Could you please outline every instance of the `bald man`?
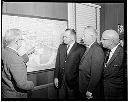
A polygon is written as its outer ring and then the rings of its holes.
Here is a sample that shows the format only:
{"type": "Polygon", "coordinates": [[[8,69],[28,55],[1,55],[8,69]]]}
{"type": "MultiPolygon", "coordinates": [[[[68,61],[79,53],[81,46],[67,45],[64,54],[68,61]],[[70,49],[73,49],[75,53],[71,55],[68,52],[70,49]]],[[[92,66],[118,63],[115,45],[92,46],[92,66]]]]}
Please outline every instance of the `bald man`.
{"type": "Polygon", "coordinates": [[[119,37],[118,33],[114,30],[108,30],[104,31],[102,35],[101,42],[104,48],[106,48],[110,50],[110,53],[108,59],[105,64],[104,71],[104,99],[107,100],[121,100],[125,99],[123,97],[123,68],[124,70],[123,65],[123,49],[119,42],[119,37]]]}
{"type": "MultiPolygon", "coordinates": [[[[27,69],[26,62],[28,61],[27,58],[28,56],[21,57],[18,53],[18,49],[22,46],[22,41],[23,39],[21,35],[22,33],[23,32],[19,29],[14,29],[14,28],[6,31],[4,39],[3,38],[4,44],[4,48],[2,48],[2,57],[3,63],[2,78],[1,77],[2,81],[1,83],[2,89],[2,99],[5,98],[27,98],[27,93],[34,88],[34,83],[32,81],[28,81],[27,78],[27,69]]],[[[29,53],[26,54],[29,55],[29,53]]]]}
{"type": "Polygon", "coordinates": [[[80,62],[79,69],[79,88],[81,95],[81,99],[84,100],[101,100],[101,98],[102,98],[100,94],[101,94],[100,85],[101,85],[100,82],[103,69],[104,57],[104,53],[102,49],[96,41],[97,39],[97,35],[96,30],[90,27],[89,27],[84,30],[83,39],[84,43],[87,48],[87,49],[82,58],[80,62]]]}

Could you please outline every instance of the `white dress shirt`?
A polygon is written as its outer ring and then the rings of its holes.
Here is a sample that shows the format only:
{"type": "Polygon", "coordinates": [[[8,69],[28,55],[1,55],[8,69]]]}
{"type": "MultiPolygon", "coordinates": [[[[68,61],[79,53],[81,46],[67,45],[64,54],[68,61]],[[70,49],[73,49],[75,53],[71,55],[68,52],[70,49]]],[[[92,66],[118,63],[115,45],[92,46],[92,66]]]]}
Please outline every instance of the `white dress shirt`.
{"type": "Polygon", "coordinates": [[[17,52],[17,53],[19,52],[15,49],[11,47],[7,46],[9,48],[17,52]]]}
{"type": "Polygon", "coordinates": [[[67,45],[67,48],[69,46],[68,51],[67,49],[67,54],[68,54],[75,42],[74,42],[69,45],[67,45]]]}
{"type": "Polygon", "coordinates": [[[95,42],[94,42],[92,43],[91,44],[86,46],[88,50],[95,42]]]}
{"type": "Polygon", "coordinates": [[[109,58],[107,62],[108,63],[112,57],[112,56],[117,48],[118,46],[119,44],[120,46],[120,43],[112,49],[111,50],[109,56],[109,58]]]}

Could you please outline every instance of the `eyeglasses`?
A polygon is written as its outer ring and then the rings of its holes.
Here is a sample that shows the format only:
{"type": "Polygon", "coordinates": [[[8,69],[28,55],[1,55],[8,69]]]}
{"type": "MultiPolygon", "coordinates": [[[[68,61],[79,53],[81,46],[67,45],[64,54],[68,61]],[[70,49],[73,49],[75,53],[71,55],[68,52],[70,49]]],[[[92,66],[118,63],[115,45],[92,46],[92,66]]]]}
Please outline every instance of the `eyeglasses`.
{"type": "Polygon", "coordinates": [[[102,40],[111,40],[109,39],[103,39],[105,38],[101,39],[102,40]]]}
{"type": "Polygon", "coordinates": [[[21,41],[25,40],[23,38],[19,38],[16,42],[21,41]]]}

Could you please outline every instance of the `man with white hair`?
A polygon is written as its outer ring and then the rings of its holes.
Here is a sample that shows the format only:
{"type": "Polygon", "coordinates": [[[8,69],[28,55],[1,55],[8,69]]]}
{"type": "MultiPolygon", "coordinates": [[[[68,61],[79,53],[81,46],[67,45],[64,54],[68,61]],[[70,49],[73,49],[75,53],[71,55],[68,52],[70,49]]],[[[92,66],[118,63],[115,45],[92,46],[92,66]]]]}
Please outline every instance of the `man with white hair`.
{"type": "MultiPolygon", "coordinates": [[[[28,81],[27,78],[27,68],[25,63],[28,61],[27,56],[25,58],[25,55],[22,59],[21,55],[20,57],[17,50],[21,47],[23,38],[22,37],[21,35],[22,31],[18,29],[10,29],[6,31],[3,41],[4,48],[2,48],[2,59],[3,63],[2,76],[2,98],[27,98],[27,92],[33,89],[34,87],[34,85],[32,81],[28,81]]],[[[28,53],[26,54],[31,54],[29,53],[28,53]]]]}
{"type": "Polygon", "coordinates": [[[107,57],[105,61],[104,74],[104,99],[107,100],[121,100],[125,99],[122,97],[124,96],[123,93],[124,89],[123,91],[123,68],[124,70],[123,65],[123,49],[119,42],[119,34],[114,30],[110,30],[112,29],[104,31],[102,35],[101,42],[104,48],[106,48],[110,50],[110,54],[108,55],[108,59],[107,57]]]}
{"type": "Polygon", "coordinates": [[[101,85],[100,80],[101,82],[101,77],[103,69],[104,57],[104,53],[102,49],[96,41],[97,41],[97,34],[96,30],[91,27],[86,27],[88,28],[85,28],[83,36],[83,40],[85,45],[86,45],[87,49],[82,58],[80,62],[79,69],[79,88],[81,95],[81,99],[84,100],[90,99],[93,100],[101,100],[101,98],[102,98],[100,94],[102,94],[99,92],[101,92],[100,88],[101,85]]]}

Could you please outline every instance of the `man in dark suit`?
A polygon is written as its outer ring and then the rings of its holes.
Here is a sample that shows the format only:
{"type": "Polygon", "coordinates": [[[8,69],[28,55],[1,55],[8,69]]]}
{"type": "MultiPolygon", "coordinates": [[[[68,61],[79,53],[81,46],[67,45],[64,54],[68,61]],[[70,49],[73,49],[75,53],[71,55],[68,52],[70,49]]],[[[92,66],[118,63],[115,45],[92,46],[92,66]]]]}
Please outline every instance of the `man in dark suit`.
{"type": "Polygon", "coordinates": [[[79,74],[79,67],[80,59],[82,58],[84,51],[85,53],[85,48],[84,46],[77,43],[76,40],[76,35],[75,30],[71,29],[67,29],[64,34],[63,37],[63,39],[64,43],[59,46],[57,55],[56,60],[55,70],[54,75],[54,82],[56,87],[59,88],[59,98],[65,100],[77,100],[79,94],[78,92],[79,74]]]}
{"type": "Polygon", "coordinates": [[[97,34],[96,30],[91,27],[89,27],[84,29],[83,39],[85,46],[86,44],[87,49],[82,58],[79,66],[79,88],[81,95],[81,100],[101,100],[102,96],[101,98],[101,89],[100,91],[101,87],[100,88],[101,84],[100,82],[103,69],[104,57],[104,53],[102,49],[96,41],[97,39],[97,34]]]}
{"type": "Polygon", "coordinates": [[[101,42],[104,48],[106,48],[110,50],[110,55],[109,53],[108,59],[105,63],[104,72],[104,99],[107,100],[123,100],[123,80],[124,82],[123,77],[123,69],[124,71],[123,62],[123,49],[119,42],[119,34],[114,30],[107,30],[103,32],[101,42]]]}
{"type": "MultiPolygon", "coordinates": [[[[27,78],[27,68],[25,63],[28,61],[28,57],[27,55],[19,56],[18,52],[17,50],[21,47],[22,43],[22,39],[23,41],[21,34],[22,32],[18,29],[9,29],[5,34],[4,39],[4,43],[5,45],[3,49],[2,47],[2,58],[3,62],[2,79],[2,98],[27,98],[27,92],[33,89],[34,87],[34,85],[32,81],[28,81],[27,78]]],[[[29,54],[28,52],[27,54],[29,54]]]]}

